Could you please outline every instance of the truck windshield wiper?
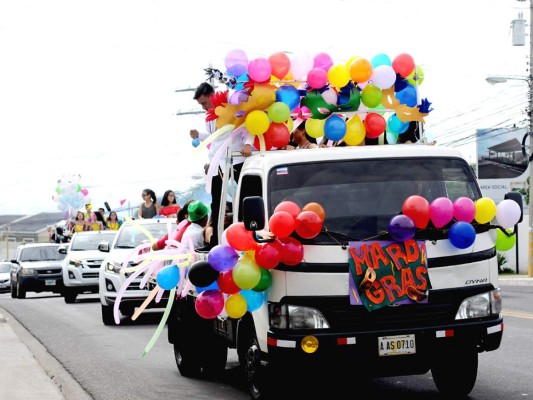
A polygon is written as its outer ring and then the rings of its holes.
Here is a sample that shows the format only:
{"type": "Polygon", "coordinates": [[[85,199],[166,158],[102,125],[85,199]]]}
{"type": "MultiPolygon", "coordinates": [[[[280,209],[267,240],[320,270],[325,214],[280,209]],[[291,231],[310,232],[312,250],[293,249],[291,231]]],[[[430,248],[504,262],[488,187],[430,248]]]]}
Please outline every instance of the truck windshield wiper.
{"type": "Polygon", "coordinates": [[[131,249],[135,248],[135,246],[129,245],[117,245],[116,248],[123,249],[131,249]]]}

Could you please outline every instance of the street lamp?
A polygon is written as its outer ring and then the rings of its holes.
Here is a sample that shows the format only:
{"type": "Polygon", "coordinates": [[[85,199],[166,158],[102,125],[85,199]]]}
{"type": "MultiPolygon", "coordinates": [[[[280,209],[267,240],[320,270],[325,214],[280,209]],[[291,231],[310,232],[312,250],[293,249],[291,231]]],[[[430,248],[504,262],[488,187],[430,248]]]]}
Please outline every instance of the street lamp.
{"type": "MultiPolygon", "coordinates": [[[[529,106],[527,113],[529,120],[529,151],[528,155],[529,163],[529,208],[529,235],[528,258],[528,276],[533,278],[533,166],[531,165],[531,161],[533,153],[533,120],[532,116],[533,104],[533,76],[530,66],[530,75],[526,76],[500,75],[487,77],[486,81],[491,84],[504,83],[510,80],[520,80],[528,83],[528,88],[529,106]]],[[[530,49],[530,65],[531,67],[533,61],[533,57],[530,49]]]]}

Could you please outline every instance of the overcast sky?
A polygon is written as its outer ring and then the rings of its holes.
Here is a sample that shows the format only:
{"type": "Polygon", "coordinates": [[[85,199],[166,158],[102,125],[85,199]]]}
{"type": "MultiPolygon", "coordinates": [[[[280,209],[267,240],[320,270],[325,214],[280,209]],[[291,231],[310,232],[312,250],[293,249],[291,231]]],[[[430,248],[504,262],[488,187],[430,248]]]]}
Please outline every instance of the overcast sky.
{"type": "MultiPolygon", "coordinates": [[[[207,158],[205,154],[194,156],[188,130],[203,126],[202,116],[175,116],[178,110],[198,109],[191,92],[175,93],[176,89],[196,86],[205,79],[203,68],[210,66],[224,70],[225,54],[234,49],[243,49],[250,59],[268,56],[277,51],[318,53],[326,52],[337,62],[344,62],[354,56],[370,57],[384,52],[392,58],[401,53],[409,53],[426,74],[419,91],[433,103],[434,110],[426,119],[426,128],[441,143],[450,145],[475,133],[475,129],[508,124],[525,120],[526,85],[522,81],[491,86],[484,81],[488,74],[526,75],[528,47],[512,47],[510,24],[521,10],[529,17],[528,3],[511,0],[453,0],[437,3],[425,0],[320,1],[225,1],[180,2],[173,0],[96,0],[91,2],[74,0],[0,0],[0,134],[2,138],[0,185],[0,214],[22,214],[58,210],[57,203],[52,200],[58,179],[75,174],[81,175],[80,185],[87,189],[94,205],[99,207],[107,200],[114,209],[125,199],[135,206],[142,201],[140,194],[144,188],[152,188],[160,197],[166,189],[186,188],[192,184],[191,175],[198,174],[207,158]]],[[[473,142],[461,148],[467,158],[472,156],[473,142]]]]}

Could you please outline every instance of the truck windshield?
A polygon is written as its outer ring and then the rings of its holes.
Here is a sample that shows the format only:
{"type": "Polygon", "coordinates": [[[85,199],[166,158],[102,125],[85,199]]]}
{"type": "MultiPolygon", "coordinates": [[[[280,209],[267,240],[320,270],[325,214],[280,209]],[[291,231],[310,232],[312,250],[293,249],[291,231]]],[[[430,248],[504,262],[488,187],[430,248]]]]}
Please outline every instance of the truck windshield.
{"type": "Polygon", "coordinates": [[[174,220],[170,221],[167,229],[167,221],[163,221],[161,222],[157,222],[146,224],[131,224],[123,225],[120,230],[115,245],[116,248],[134,248],[136,247],[145,241],[152,242],[153,240],[157,240],[161,238],[170,231],[174,230],[176,227],[174,220]]]}
{"type": "MultiPolygon", "coordinates": [[[[317,202],[324,208],[326,216],[324,225],[328,230],[343,234],[352,240],[363,240],[372,238],[381,232],[387,231],[390,218],[401,213],[403,201],[411,195],[420,195],[430,203],[438,197],[446,197],[453,201],[462,196],[470,198],[474,201],[482,196],[472,170],[464,160],[456,158],[396,158],[398,159],[346,160],[283,165],[271,170],[269,174],[269,216],[273,213],[275,207],[284,200],[294,201],[301,207],[310,202],[317,202]]],[[[326,235],[321,234],[310,241],[318,242],[331,241],[326,235]]]]}
{"type": "Polygon", "coordinates": [[[58,253],[58,246],[42,246],[40,247],[30,247],[22,250],[20,258],[20,262],[29,261],[50,261],[61,260],[65,258],[65,254],[58,253]]]}
{"type": "Polygon", "coordinates": [[[70,250],[73,251],[77,251],[98,250],[98,245],[102,242],[112,242],[113,239],[117,231],[100,231],[99,234],[79,234],[74,237],[71,243],[70,250]]]}

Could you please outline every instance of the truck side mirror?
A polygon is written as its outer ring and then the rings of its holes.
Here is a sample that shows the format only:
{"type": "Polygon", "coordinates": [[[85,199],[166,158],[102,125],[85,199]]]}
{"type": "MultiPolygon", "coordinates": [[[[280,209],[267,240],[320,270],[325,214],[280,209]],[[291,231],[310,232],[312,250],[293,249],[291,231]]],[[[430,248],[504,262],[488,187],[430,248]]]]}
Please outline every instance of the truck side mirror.
{"type": "Polygon", "coordinates": [[[243,211],[243,219],[244,225],[246,230],[251,231],[255,231],[263,229],[265,225],[264,205],[262,197],[258,196],[251,196],[243,199],[243,205],[242,203],[243,211]]]}
{"type": "Polygon", "coordinates": [[[108,242],[105,241],[98,244],[98,250],[101,252],[110,252],[110,246],[108,242]]]}
{"type": "Polygon", "coordinates": [[[520,193],[516,192],[509,192],[505,194],[504,199],[509,199],[514,201],[519,205],[521,212],[518,222],[522,222],[523,218],[523,203],[522,196],[520,193]]]}

